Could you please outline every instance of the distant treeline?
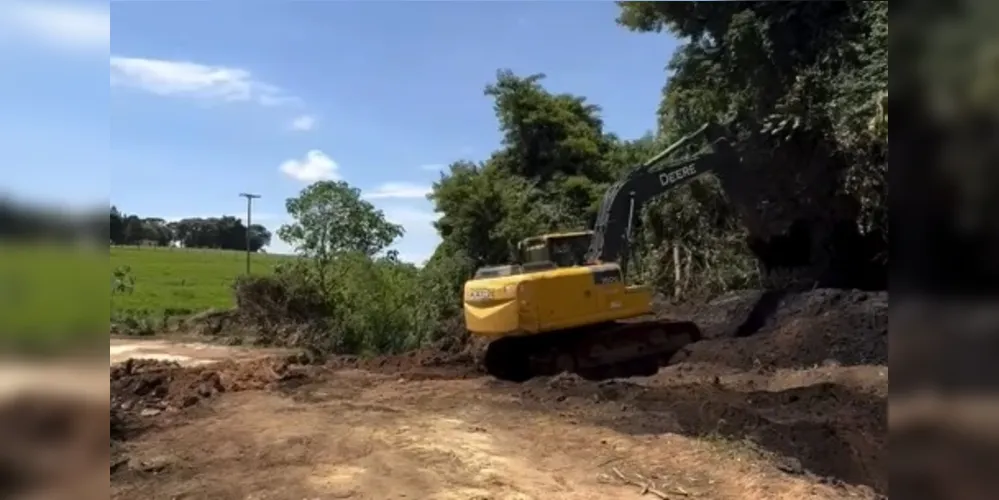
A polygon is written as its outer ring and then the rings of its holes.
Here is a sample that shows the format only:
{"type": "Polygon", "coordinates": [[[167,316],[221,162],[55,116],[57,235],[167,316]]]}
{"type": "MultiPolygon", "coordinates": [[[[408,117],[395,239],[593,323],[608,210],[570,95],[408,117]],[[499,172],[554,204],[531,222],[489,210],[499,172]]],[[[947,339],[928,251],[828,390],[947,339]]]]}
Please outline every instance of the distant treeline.
{"type": "MultiPolygon", "coordinates": [[[[7,198],[0,198],[0,239],[29,241],[34,240],[69,243],[87,241],[103,244],[108,241],[115,245],[142,245],[241,250],[246,248],[247,229],[242,220],[231,216],[204,218],[191,218],[168,222],[164,218],[148,217],[123,213],[115,206],[110,206],[110,223],[103,222],[103,207],[86,211],[68,212],[45,206],[23,203],[7,198]]],[[[272,235],[264,226],[254,224],[249,227],[250,250],[255,252],[270,244],[272,235]]]]}
{"type": "Polygon", "coordinates": [[[66,243],[84,241],[98,242],[107,240],[108,226],[104,223],[102,208],[86,211],[72,213],[54,208],[28,204],[0,196],[0,239],[9,240],[41,240],[66,243]]]}
{"type": "MultiPolygon", "coordinates": [[[[231,216],[204,218],[188,218],[169,222],[162,218],[148,217],[122,213],[114,206],[110,206],[110,243],[118,245],[131,245],[180,246],[190,248],[205,248],[233,250],[246,248],[247,229],[241,219],[231,216]]],[[[272,235],[265,227],[258,224],[252,224],[249,228],[249,236],[250,250],[255,252],[270,244],[272,235]]]]}

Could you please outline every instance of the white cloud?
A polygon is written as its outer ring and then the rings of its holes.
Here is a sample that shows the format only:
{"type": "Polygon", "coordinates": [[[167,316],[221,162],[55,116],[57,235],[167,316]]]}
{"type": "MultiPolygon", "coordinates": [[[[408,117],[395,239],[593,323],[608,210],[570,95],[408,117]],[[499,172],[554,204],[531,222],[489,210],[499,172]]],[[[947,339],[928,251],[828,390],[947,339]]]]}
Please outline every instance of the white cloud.
{"type": "Polygon", "coordinates": [[[146,58],[111,56],[110,60],[111,76],[110,85],[136,89],[162,96],[180,96],[211,100],[253,102],[266,106],[273,106],[295,102],[298,100],[277,87],[257,80],[248,70],[232,67],[207,65],[186,61],[176,61],[146,58]]]}
{"type": "Polygon", "coordinates": [[[293,120],[291,124],[291,129],[299,131],[307,131],[311,130],[315,127],[316,123],[316,118],[310,115],[303,115],[297,117],[293,120]]]}
{"type": "Polygon", "coordinates": [[[324,180],[336,180],[340,178],[338,164],[323,152],[319,150],[309,150],[302,159],[290,159],[285,161],[279,166],[279,170],[286,175],[296,180],[309,183],[324,180]]]}
{"type": "Polygon", "coordinates": [[[429,186],[398,182],[391,182],[382,184],[372,191],[362,194],[365,199],[425,199],[427,195],[432,191],[429,186]]]}
{"type": "Polygon", "coordinates": [[[46,45],[59,50],[80,51],[108,50],[110,45],[110,14],[107,4],[87,4],[65,0],[61,3],[43,0],[21,1],[8,1],[0,1],[0,36],[11,36],[29,40],[46,45]]]}
{"type": "Polygon", "coordinates": [[[392,206],[383,208],[383,212],[387,220],[396,224],[402,225],[407,228],[407,233],[424,232],[429,228],[431,231],[435,231],[432,224],[439,219],[440,214],[427,210],[423,210],[407,207],[392,206]]]}
{"type": "Polygon", "coordinates": [[[441,164],[426,164],[419,167],[421,170],[433,172],[437,172],[447,170],[447,165],[441,164]]]}

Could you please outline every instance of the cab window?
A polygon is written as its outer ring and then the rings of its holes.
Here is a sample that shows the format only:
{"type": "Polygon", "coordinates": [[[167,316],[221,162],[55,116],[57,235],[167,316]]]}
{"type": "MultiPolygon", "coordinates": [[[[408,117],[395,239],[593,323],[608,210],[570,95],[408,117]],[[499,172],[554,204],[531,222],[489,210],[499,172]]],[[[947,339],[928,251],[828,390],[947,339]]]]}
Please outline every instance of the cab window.
{"type": "Polygon", "coordinates": [[[527,247],[524,251],[524,263],[534,263],[545,262],[549,260],[548,251],[546,247],[542,245],[527,247]]]}
{"type": "Polygon", "coordinates": [[[522,272],[519,266],[507,265],[502,266],[496,266],[477,269],[474,275],[474,279],[481,279],[512,276],[522,272]]]}

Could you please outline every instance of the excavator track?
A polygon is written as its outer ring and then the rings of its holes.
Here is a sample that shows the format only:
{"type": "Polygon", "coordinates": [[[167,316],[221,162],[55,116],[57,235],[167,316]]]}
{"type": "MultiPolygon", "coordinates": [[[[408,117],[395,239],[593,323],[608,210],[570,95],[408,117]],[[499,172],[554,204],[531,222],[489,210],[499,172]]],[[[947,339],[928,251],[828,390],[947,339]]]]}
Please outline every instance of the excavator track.
{"type": "Polygon", "coordinates": [[[502,338],[488,343],[483,361],[487,372],[498,379],[522,382],[538,376],[549,376],[565,372],[574,373],[588,379],[597,380],[620,377],[652,375],[683,347],[701,339],[701,332],[693,322],[654,320],[635,322],[614,322],[549,333],[502,338]]]}

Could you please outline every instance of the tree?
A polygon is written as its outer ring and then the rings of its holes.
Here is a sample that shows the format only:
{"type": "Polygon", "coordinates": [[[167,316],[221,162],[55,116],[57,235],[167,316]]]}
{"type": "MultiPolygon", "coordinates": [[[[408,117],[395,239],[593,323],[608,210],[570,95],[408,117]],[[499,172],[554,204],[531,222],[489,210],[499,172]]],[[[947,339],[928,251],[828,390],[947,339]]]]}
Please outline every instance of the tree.
{"type": "Polygon", "coordinates": [[[164,219],[160,218],[148,218],[142,219],[143,233],[143,239],[154,243],[158,246],[168,246],[174,238],[172,232],[164,219]]]}
{"type": "Polygon", "coordinates": [[[146,232],[141,219],[135,215],[129,215],[124,219],[123,238],[125,244],[139,244],[144,239],[146,232]]]}
{"type": "Polygon", "coordinates": [[[436,226],[444,241],[435,259],[447,259],[446,254],[475,265],[497,264],[512,259],[517,242],[525,237],[546,232],[582,229],[592,224],[605,188],[629,167],[645,160],[653,144],[650,135],[632,143],[604,132],[599,107],[576,95],[551,93],[543,87],[544,74],[519,76],[508,70],[499,70],[495,82],[486,86],[484,93],[493,98],[496,116],[503,139],[502,147],[483,163],[456,161],[434,186],[430,197],[441,216],[436,226]]]}
{"type": "MultiPolygon", "coordinates": [[[[885,3],[801,2],[622,2],[618,23],[631,30],[647,32],[667,30],[682,41],[668,65],[670,77],[663,90],[657,131],[629,141],[604,131],[599,108],[580,96],[546,91],[543,74],[520,76],[502,69],[484,90],[493,100],[502,146],[483,162],[456,161],[434,186],[430,197],[441,216],[436,225],[443,240],[433,260],[435,268],[452,258],[479,265],[509,262],[516,241],[532,234],[590,227],[605,189],[624,173],[708,121],[738,118],[734,132],[747,166],[759,174],[760,186],[747,189],[754,196],[733,198],[715,178],[701,178],[648,204],[636,222],[638,277],[679,295],[758,285],[757,255],[782,238],[802,218],[815,244],[810,252],[820,256],[829,247],[847,254],[868,244],[853,245],[859,240],[886,237],[887,126],[869,126],[887,89],[886,10],[885,3]],[[864,234],[838,239],[844,227],[866,227],[864,234]]],[[[706,145],[696,144],[676,154],[683,156],[706,145]]],[[[856,255],[846,255],[847,268],[855,264],[856,255]]]]}
{"type": "Polygon", "coordinates": [[[266,246],[270,245],[272,238],[271,232],[264,226],[257,224],[252,224],[249,229],[250,235],[250,252],[256,252],[266,246]]]}
{"type": "Polygon", "coordinates": [[[314,270],[323,290],[329,293],[328,268],[335,259],[346,254],[355,253],[371,258],[383,250],[404,233],[402,226],[388,222],[383,213],[361,197],[361,192],[342,181],[321,181],[304,188],[297,197],[286,199],[286,209],[293,222],[280,227],[278,231],[279,236],[312,261],[314,270]]]}
{"type": "MultiPolygon", "coordinates": [[[[247,229],[242,220],[231,216],[225,216],[216,218],[189,218],[175,221],[165,225],[165,231],[171,235],[172,240],[188,248],[212,248],[230,250],[244,250],[246,246],[246,235],[247,229]]],[[[270,244],[272,234],[263,226],[255,224],[249,228],[250,236],[250,252],[256,252],[270,244]]]]}
{"type": "Polygon", "coordinates": [[[116,207],[113,204],[110,208],[110,220],[109,229],[110,235],[109,240],[115,244],[124,244],[124,223],[122,215],[116,207]]]}
{"type": "Polygon", "coordinates": [[[484,93],[494,99],[497,118],[504,138],[503,148],[495,160],[511,173],[525,177],[548,181],[558,174],[586,176],[595,180],[609,180],[605,170],[601,169],[601,158],[607,145],[602,134],[602,121],[599,116],[600,107],[587,103],[584,97],[567,94],[550,94],[541,85],[545,74],[535,74],[520,78],[509,70],[499,70],[495,83],[486,86],[484,93]]]}
{"type": "Polygon", "coordinates": [[[620,2],[619,24],[638,32],[668,31],[682,40],[668,67],[670,73],[659,111],[659,134],[667,141],[675,140],[710,120],[737,118],[740,148],[761,185],[753,187],[754,200],[743,200],[741,213],[735,213],[718,184],[703,180],[678,191],[654,210],[666,233],[694,252],[705,268],[724,269],[723,260],[740,267],[723,286],[748,273],[755,264],[751,254],[768,245],[763,239],[781,238],[795,223],[807,224],[812,245],[809,253],[828,263],[834,276],[856,273],[848,282],[866,275],[886,280],[885,267],[875,264],[863,270],[857,264],[887,251],[887,143],[869,128],[887,89],[887,2],[743,2],[620,2]],[[752,230],[748,245],[733,245],[747,226],[752,230]]]}

